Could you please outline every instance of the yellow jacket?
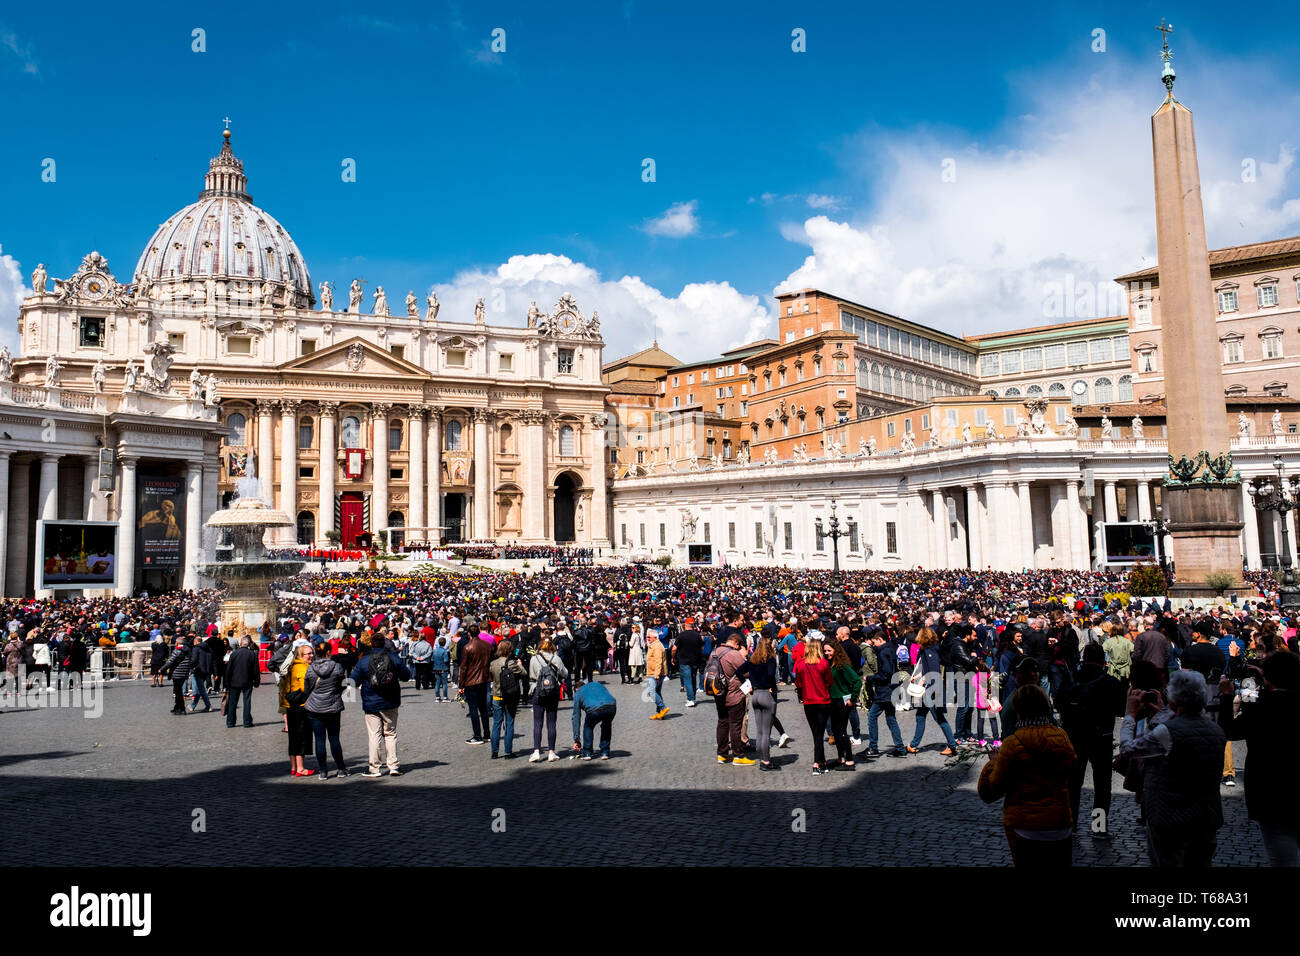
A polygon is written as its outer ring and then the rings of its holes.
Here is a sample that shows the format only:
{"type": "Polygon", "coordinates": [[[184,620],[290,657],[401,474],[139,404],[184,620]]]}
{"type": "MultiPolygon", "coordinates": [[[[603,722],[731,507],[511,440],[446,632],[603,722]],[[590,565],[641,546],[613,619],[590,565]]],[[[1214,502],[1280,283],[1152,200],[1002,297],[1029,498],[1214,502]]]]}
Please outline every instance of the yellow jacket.
{"type": "Polygon", "coordinates": [[[667,677],[668,672],[666,651],[661,641],[656,640],[647,645],[646,654],[646,676],[651,677],[667,677]]]}

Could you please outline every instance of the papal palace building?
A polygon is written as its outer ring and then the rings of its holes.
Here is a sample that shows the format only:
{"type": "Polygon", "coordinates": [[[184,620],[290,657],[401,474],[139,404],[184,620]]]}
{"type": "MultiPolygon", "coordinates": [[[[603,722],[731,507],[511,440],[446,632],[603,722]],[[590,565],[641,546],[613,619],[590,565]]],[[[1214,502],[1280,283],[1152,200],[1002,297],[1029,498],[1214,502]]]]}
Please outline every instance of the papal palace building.
{"type": "MultiPolygon", "coordinates": [[[[600,317],[570,296],[532,308],[513,325],[488,325],[482,303],[471,315],[448,316],[436,299],[373,288],[313,281],[298,247],[282,225],[254,203],[227,134],[196,201],[167,218],[145,244],[130,280],[119,282],[99,253],[88,254],[71,277],[51,280],[40,265],[17,318],[20,352],[0,354],[0,561],[5,595],[33,594],[37,581],[36,518],[119,521],[118,592],[199,584],[193,565],[211,537],[202,524],[253,478],[263,498],[295,519],[278,544],[350,546],[385,532],[394,543],[476,541],[585,544],[622,557],[684,557],[688,543],[711,543],[714,563],[828,566],[831,544],[816,528],[834,500],[851,531],[839,544],[845,567],[1090,567],[1106,559],[1099,523],[1158,517],[1167,469],[1159,269],[1120,276],[1129,314],[1044,324],[962,338],[814,288],[778,295],[776,335],[711,356],[680,358],[657,346],[606,363],[600,317]],[[170,562],[139,547],[140,537],[163,521],[179,547],[170,562]]],[[[1247,478],[1271,473],[1275,453],[1300,472],[1300,405],[1293,396],[1300,359],[1300,237],[1211,251],[1211,296],[1217,312],[1234,462],[1247,478]]],[[[1252,568],[1275,561],[1281,542],[1277,515],[1256,516],[1243,487],[1242,558],[1252,568]]]]}

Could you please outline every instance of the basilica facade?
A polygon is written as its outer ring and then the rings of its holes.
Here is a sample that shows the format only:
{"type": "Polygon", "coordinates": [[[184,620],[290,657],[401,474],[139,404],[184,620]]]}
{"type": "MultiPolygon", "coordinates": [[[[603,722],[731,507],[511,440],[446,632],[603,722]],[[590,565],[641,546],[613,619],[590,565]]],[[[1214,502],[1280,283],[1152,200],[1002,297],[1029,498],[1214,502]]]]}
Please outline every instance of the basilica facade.
{"type": "MultiPolygon", "coordinates": [[[[332,281],[314,285],[307,264],[286,228],[252,201],[242,163],[234,154],[227,131],[219,154],[211,160],[198,199],[168,217],[147,242],[129,281],[119,281],[98,252],[86,257],[76,275],[51,281],[39,265],[18,319],[20,353],[0,357],[5,400],[58,417],[85,412],[90,453],[106,448],[111,456],[94,461],[92,486],[107,471],[96,505],[50,489],[61,466],[46,464],[40,497],[6,495],[11,527],[16,514],[118,520],[133,533],[142,502],[137,467],[188,504],[182,552],[171,572],[132,566],[117,588],[192,584],[205,520],[253,477],[263,499],[295,520],[278,543],[349,547],[387,533],[392,544],[474,540],[606,545],[606,497],[603,470],[605,422],[600,321],[566,294],[547,309],[534,304],[516,326],[489,325],[481,298],[472,315],[449,317],[432,294],[421,303],[412,292],[392,309],[382,285],[367,294],[354,279],[336,307],[332,281]]],[[[41,459],[38,442],[15,439],[12,451],[26,468],[41,459]]],[[[6,594],[31,593],[33,578],[23,572],[6,583],[6,594]]]]}

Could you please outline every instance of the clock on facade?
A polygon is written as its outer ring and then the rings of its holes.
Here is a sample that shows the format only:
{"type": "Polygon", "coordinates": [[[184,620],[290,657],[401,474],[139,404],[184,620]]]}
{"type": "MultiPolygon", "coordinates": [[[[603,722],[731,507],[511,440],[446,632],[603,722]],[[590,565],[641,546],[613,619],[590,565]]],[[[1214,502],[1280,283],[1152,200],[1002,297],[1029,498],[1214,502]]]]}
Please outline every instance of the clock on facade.
{"type": "Polygon", "coordinates": [[[1077,395],[1082,395],[1086,394],[1087,388],[1086,384],[1081,381],[1076,381],[1073,386],[1073,392],[1077,395]]]}
{"type": "Polygon", "coordinates": [[[576,318],[571,313],[563,313],[558,320],[558,328],[563,332],[571,332],[575,330],[577,326],[576,318]]]}
{"type": "Polygon", "coordinates": [[[108,292],[108,283],[104,278],[97,276],[89,276],[82,280],[79,286],[79,292],[83,297],[94,299],[102,298],[108,292]]]}

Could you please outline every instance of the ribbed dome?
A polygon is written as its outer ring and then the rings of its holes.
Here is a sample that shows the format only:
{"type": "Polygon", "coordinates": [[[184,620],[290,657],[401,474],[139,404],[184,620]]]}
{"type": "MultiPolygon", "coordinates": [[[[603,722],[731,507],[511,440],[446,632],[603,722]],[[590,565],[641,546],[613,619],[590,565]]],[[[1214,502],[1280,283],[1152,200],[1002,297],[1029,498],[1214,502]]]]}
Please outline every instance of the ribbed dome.
{"type": "Polygon", "coordinates": [[[314,305],[314,291],[304,259],[288,232],[273,217],[252,203],[241,161],[232,152],[227,129],[221,153],[212,159],[199,200],[174,214],[159,227],[143,251],[135,271],[135,281],[163,284],[212,278],[274,283],[280,285],[290,281],[298,293],[314,305]]]}

